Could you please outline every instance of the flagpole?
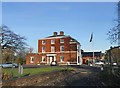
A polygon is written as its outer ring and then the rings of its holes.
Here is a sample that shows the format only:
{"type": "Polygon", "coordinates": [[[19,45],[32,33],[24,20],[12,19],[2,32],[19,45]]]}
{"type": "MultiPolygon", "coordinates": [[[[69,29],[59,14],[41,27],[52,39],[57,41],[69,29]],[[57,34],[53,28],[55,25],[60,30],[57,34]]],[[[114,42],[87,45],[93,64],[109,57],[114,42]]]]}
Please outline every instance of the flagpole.
{"type": "Polygon", "coordinates": [[[95,63],[94,60],[94,38],[92,42],[93,44],[93,65],[95,63]]]}

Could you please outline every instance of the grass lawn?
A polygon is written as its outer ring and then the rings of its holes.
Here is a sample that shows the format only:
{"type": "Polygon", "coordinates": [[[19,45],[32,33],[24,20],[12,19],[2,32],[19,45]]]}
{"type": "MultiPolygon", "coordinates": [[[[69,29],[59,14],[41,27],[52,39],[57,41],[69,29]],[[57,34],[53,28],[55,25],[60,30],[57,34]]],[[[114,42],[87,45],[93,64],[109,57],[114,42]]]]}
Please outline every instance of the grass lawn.
{"type": "MultiPolygon", "coordinates": [[[[54,71],[58,70],[67,69],[64,67],[44,67],[42,68],[24,68],[23,71],[23,75],[22,73],[21,77],[25,76],[38,74],[43,73],[54,71]]],[[[8,74],[9,76],[12,71],[12,68],[3,68],[2,70],[3,72],[7,72],[8,74]]],[[[14,68],[14,70],[13,77],[16,78],[18,77],[18,68],[14,68]]],[[[69,70],[73,70],[73,68],[69,68],[69,70]]]]}

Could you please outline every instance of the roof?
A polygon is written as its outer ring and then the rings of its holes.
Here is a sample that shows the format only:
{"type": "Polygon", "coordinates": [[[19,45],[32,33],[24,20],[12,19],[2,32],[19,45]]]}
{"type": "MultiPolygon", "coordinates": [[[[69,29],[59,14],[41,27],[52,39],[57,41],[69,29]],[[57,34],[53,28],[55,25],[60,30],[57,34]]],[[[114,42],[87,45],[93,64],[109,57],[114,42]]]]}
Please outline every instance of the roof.
{"type": "MultiPolygon", "coordinates": [[[[65,37],[65,35],[55,35],[51,36],[45,37],[46,38],[58,37],[65,37]]],[[[66,35],[66,37],[67,37],[67,36],[66,35]]]]}
{"type": "Polygon", "coordinates": [[[40,40],[49,39],[62,38],[69,37],[71,36],[59,35],[52,35],[54,36],[49,36],[41,39],[37,39],[40,40]]]}
{"type": "MultiPolygon", "coordinates": [[[[83,57],[93,57],[93,52],[83,52],[83,57]]],[[[97,57],[104,56],[104,53],[98,52],[94,52],[94,56],[97,57]]]]}

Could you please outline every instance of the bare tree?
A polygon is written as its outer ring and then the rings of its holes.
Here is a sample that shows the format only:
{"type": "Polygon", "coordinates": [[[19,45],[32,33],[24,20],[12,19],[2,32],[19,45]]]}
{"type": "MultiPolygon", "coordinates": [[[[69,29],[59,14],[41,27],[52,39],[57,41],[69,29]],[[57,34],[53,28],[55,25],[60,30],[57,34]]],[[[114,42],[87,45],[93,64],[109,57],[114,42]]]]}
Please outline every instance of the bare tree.
{"type": "Polygon", "coordinates": [[[6,26],[2,26],[2,42],[1,40],[2,49],[10,49],[16,52],[20,50],[25,49],[27,45],[25,41],[26,39],[26,38],[14,33],[15,32],[13,32],[6,26]]]}
{"type": "Polygon", "coordinates": [[[28,53],[33,53],[34,49],[35,48],[30,47],[29,49],[28,47],[28,53]]]}
{"type": "Polygon", "coordinates": [[[27,47],[26,41],[25,43],[26,38],[14,33],[14,32],[11,31],[8,27],[3,25],[1,28],[2,30],[1,34],[2,34],[1,46],[2,50],[3,57],[2,57],[4,62],[8,61],[6,60],[10,61],[10,58],[14,58],[10,56],[12,55],[13,57],[16,52],[18,54],[16,55],[23,59],[25,59],[26,55],[25,57],[26,53],[25,54],[27,47]]]}
{"type": "Polygon", "coordinates": [[[109,39],[111,43],[116,43],[118,40],[118,36],[120,33],[119,28],[120,24],[118,24],[118,25],[109,30],[107,34],[108,36],[108,41],[109,39]]]}
{"type": "Polygon", "coordinates": [[[120,45],[120,0],[117,5],[118,13],[118,19],[114,21],[118,21],[117,22],[116,26],[115,26],[109,30],[107,34],[108,36],[108,41],[109,39],[111,43],[116,43],[118,40],[118,45],[120,45]]]}

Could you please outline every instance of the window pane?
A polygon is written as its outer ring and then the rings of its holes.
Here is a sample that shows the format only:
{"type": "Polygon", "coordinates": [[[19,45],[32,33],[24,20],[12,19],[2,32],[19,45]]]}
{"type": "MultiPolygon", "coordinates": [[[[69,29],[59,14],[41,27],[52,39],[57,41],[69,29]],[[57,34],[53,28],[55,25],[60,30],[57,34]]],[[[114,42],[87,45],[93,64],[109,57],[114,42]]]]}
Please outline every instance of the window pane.
{"type": "Polygon", "coordinates": [[[45,52],[45,46],[42,47],[42,52],[45,52]]]}
{"type": "Polygon", "coordinates": [[[42,44],[45,44],[45,40],[44,41],[43,39],[42,44]]]}
{"type": "Polygon", "coordinates": [[[64,62],[64,56],[61,56],[61,62],[64,62]]]}
{"type": "Polygon", "coordinates": [[[51,44],[54,44],[56,42],[53,40],[51,40],[51,44]]]}
{"type": "Polygon", "coordinates": [[[30,62],[33,63],[33,58],[32,56],[30,62]]]}
{"type": "Polygon", "coordinates": [[[61,51],[64,51],[64,45],[63,45],[60,47],[61,51]]]}
{"type": "Polygon", "coordinates": [[[60,42],[63,43],[64,43],[64,39],[61,39],[60,42]]]}
{"type": "Polygon", "coordinates": [[[42,62],[45,62],[45,56],[42,56],[42,62]]]}
{"type": "Polygon", "coordinates": [[[55,52],[55,47],[53,46],[51,46],[51,52],[55,52]]]}

